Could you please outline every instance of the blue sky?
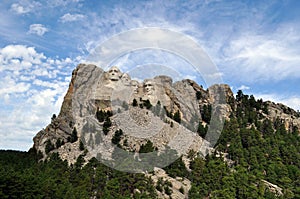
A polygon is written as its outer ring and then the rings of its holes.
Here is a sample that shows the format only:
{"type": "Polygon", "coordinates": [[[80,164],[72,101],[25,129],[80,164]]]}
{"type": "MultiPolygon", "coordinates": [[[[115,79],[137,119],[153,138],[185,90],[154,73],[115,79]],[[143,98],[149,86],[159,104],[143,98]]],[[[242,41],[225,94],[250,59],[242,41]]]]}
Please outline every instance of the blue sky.
{"type": "MultiPolygon", "coordinates": [[[[71,76],[72,71],[78,63],[83,62],[92,50],[100,44],[114,35],[134,28],[155,27],[168,29],[182,33],[192,38],[201,46],[218,68],[224,82],[230,85],[235,93],[240,87],[248,94],[253,94],[258,98],[280,102],[290,106],[296,110],[300,109],[300,1],[281,0],[283,1],[268,0],[230,1],[213,0],[199,1],[114,1],[78,0],[43,0],[39,1],[29,0],[2,0],[0,4],[0,141],[0,149],[7,149],[28,150],[32,145],[32,138],[37,132],[48,124],[53,113],[58,113],[71,76]]],[[[125,69],[129,64],[144,65],[155,63],[162,65],[184,65],[185,63],[164,52],[158,52],[154,53],[148,50],[121,57],[115,62],[125,69]]]]}

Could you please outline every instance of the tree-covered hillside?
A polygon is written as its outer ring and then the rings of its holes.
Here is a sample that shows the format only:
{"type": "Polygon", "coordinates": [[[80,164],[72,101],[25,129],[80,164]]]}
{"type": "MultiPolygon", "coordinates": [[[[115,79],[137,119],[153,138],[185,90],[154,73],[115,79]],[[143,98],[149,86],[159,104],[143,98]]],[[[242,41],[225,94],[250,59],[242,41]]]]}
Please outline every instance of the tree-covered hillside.
{"type": "Polygon", "coordinates": [[[215,153],[205,158],[205,159],[198,157],[194,159],[191,165],[192,170],[190,179],[194,183],[190,192],[190,198],[203,198],[209,196],[212,198],[275,198],[300,198],[300,138],[298,129],[295,126],[291,131],[287,131],[284,125],[284,121],[278,118],[273,122],[264,116],[268,111],[266,104],[261,100],[257,100],[252,96],[244,95],[240,90],[236,97],[236,111],[232,113],[230,121],[226,121],[221,135],[218,141],[215,153]],[[282,188],[282,194],[270,189],[265,181],[269,182],[282,188]]]}
{"type": "Polygon", "coordinates": [[[153,184],[150,179],[141,174],[130,174],[117,171],[110,168],[100,163],[94,157],[82,168],[83,160],[81,155],[74,165],[68,166],[66,162],[62,161],[57,154],[52,154],[51,158],[47,161],[38,163],[34,152],[0,151],[0,198],[14,198],[18,199],[23,198],[51,198],[82,199],[94,197],[99,198],[155,198],[156,195],[153,184]]]}
{"type": "MultiPolygon", "coordinates": [[[[171,177],[184,177],[190,180],[192,184],[189,194],[189,198],[243,198],[247,199],[252,198],[300,198],[300,141],[299,130],[295,127],[286,131],[285,123],[280,118],[273,120],[267,117],[268,113],[267,103],[256,99],[252,96],[244,95],[240,90],[231,105],[233,110],[230,117],[226,122],[214,152],[205,157],[191,151],[188,157],[191,161],[189,168],[185,168],[183,161],[179,159],[164,169],[171,177]]],[[[36,152],[32,149],[28,152],[6,151],[0,151],[0,198],[106,198],[157,198],[156,190],[161,189],[164,185],[155,185],[151,179],[143,174],[133,174],[116,171],[102,164],[94,158],[84,165],[84,155],[79,156],[75,165],[68,166],[67,162],[60,159],[57,153],[53,153],[47,161],[41,162],[36,152]]],[[[198,134],[204,137],[207,127],[198,129],[198,134]]],[[[168,186],[164,192],[170,192],[168,186]]]]}

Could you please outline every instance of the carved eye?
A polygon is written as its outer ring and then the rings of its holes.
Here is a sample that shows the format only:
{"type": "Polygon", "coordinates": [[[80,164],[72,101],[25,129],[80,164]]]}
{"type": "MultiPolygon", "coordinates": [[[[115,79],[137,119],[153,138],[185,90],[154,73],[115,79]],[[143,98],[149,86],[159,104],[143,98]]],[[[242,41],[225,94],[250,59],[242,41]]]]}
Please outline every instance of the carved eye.
{"type": "Polygon", "coordinates": [[[119,70],[113,69],[108,71],[111,73],[114,72],[115,73],[119,72],[117,71],[119,70]]]}

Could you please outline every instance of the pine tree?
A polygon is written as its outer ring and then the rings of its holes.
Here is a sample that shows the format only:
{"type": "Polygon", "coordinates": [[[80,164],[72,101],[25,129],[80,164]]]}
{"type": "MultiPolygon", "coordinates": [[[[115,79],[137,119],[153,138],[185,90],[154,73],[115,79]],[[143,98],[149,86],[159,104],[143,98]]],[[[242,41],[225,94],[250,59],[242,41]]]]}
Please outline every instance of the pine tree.
{"type": "Polygon", "coordinates": [[[138,100],[134,99],[133,100],[132,106],[135,107],[139,106],[138,105],[137,101],[138,100]]]}
{"type": "Polygon", "coordinates": [[[177,111],[174,115],[174,120],[179,123],[181,123],[181,116],[179,110],[177,110],[177,111]]]}
{"type": "Polygon", "coordinates": [[[76,142],[78,140],[78,136],[76,127],[75,126],[70,137],[68,137],[68,141],[72,143],[76,142]]]}
{"type": "Polygon", "coordinates": [[[80,149],[82,152],[85,148],[83,142],[80,140],[79,150],[80,149]]]}

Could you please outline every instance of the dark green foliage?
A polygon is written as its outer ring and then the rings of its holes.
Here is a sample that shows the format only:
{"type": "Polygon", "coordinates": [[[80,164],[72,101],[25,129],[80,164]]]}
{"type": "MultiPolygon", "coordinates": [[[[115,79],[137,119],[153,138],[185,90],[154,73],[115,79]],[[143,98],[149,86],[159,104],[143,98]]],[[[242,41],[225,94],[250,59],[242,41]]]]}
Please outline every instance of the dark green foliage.
{"type": "Polygon", "coordinates": [[[159,178],[157,182],[156,188],[158,191],[163,192],[163,186],[162,188],[163,182],[162,178],[159,178]]]}
{"type": "Polygon", "coordinates": [[[51,141],[49,140],[48,139],[45,146],[45,150],[46,154],[47,154],[54,149],[55,149],[55,148],[51,141]]]}
{"type": "Polygon", "coordinates": [[[197,131],[198,135],[202,137],[203,138],[205,138],[205,136],[207,132],[207,126],[204,127],[202,124],[202,122],[199,122],[199,123],[197,131]]]}
{"type": "Polygon", "coordinates": [[[236,97],[236,99],[238,102],[242,101],[242,100],[244,96],[243,92],[241,91],[243,90],[238,90],[236,97]]]}
{"type": "Polygon", "coordinates": [[[76,142],[78,139],[78,134],[76,129],[75,126],[70,137],[68,137],[68,141],[72,143],[76,142]]]}
{"type": "Polygon", "coordinates": [[[133,107],[137,107],[138,105],[138,103],[136,99],[133,99],[132,107],[133,105],[133,107]]]}
{"type": "Polygon", "coordinates": [[[105,120],[105,122],[103,124],[103,131],[105,135],[107,135],[109,131],[112,124],[110,119],[108,116],[105,120]]]}
{"type": "Polygon", "coordinates": [[[112,143],[116,145],[118,145],[121,139],[122,134],[123,136],[123,132],[120,128],[119,130],[117,130],[114,134],[112,138],[112,143]]]}
{"type": "Polygon", "coordinates": [[[152,181],[143,174],[137,174],[125,173],[114,170],[102,164],[93,157],[83,168],[84,156],[79,156],[76,163],[72,166],[68,167],[67,162],[61,160],[57,153],[52,154],[49,161],[37,163],[34,153],[30,153],[13,151],[0,151],[0,198],[87,198],[157,198],[152,181]],[[134,189],[138,189],[141,193],[136,193],[134,189]]]}
{"type": "Polygon", "coordinates": [[[161,179],[160,177],[157,182],[156,188],[157,190],[166,194],[170,196],[172,194],[172,190],[171,189],[172,185],[171,182],[167,181],[163,181],[162,177],[161,179]]]}
{"type": "Polygon", "coordinates": [[[167,172],[167,174],[170,176],[174,178],[179,177],[188,177],[189,173],[186,168],[184,162],[182,161],[182,157],[180,157],[177,159],[172,163],[163,169],[167,172]]]}
{"type": "Polygon", "coordinates": [[[196,94],[196,99],[199,100],[201,99],[202,95],[200,91],[197,91],[196,94]]]}
{"type": "Polygon", "coordinates": [[[181,123],[181,115],[178,109],[175,113],[175,114],[172,113],[168,111],[166,107],[164,105],[164,110],[166,114],[166,116],[174,120],[178,123],[181,123]]]}
{"type": "Polygon", "coordinates": [[[172,120],[170,123],[170,127],[173,128],[174,126],[174,124],[172,120]]]}
{"type": "MultiPolygon", "coordinates": [[[[171,177],[187,177],[192,183],[188,198],[196,199],[205,198],[248,198],[262,199],[267,198],[300,198],[300,138],[298,129],[292,126],[289,131],[285,129],[285,121],[279,119],[272,121],[263,116],[268,110],[268,105],[261,100],[256,100],[252,95],[248,96],[239,91],[236,99],[233,103],[235,108],[231,115],[230,120],[225,122],[224,127],[216,146],[216,152],[203,158],[191,152],[189,156],[192,160],[190,164],[190,170],[186,169],[181,157],[164,168],[171,177]],[[266,180],[283,188],[283,196],[277,196],[268,189],[262,180],[266,180]],[[224,161],[225,157],[228,162],[224,161]]],[[[84,166],[84,155],[79,156],[75,164],[70,166],[59,158],[57,153],[52,153],[50,159],[44,162],[37,162],[41,157],[38,152],[33,149],[28,152],[0,151],[0,198],[157,198],[153,184],[149,178],[142,174],[123,173],[112,169],[100,163],[94,158],[84,166]],[[140,193],[133,191],[138,189],[140,193]]],[[[177,154],[173,149],[160,154],[162,160],[156,162],[157,152],[152,143],[149,141],[140,147],[139,158],[149,162],[149,171],[161,161],[165,162],[166,158],[176,159],[177,154]],[[154,154],[142,154],[151,152],[154,154]]],[[[140,161],[134,161],[134,156],[124,160],[122,155],[118,154],[120,150],[113,153],[113,158],[122,160],[122,167],[134,168],[140,161]]],[[[111,113],[97,111],[97,118],[103,120],[103,131],[108,133],[111,125],[110,117],[111,113]]],[[[155,189],[168,195],[172,195],[171,188],[172,184],[159,178],[155,189]]],[[[157,115],[166,112],[167,116],[175,120],[176,115],[162,109],[160,103],[151,109],[157,115]]],[[[201,112],[202,120],[209,124],[212,109],[207,105],[201,112]]],[[[112,140],[113,144],[119,144],[123,133],[119,129],[114,135],[112,140]]],[[[197,131],[200,136],[204,137],[208,128],[202,125],[201,120],[197,131]]],[[[48,139],[45,149],[48,153],[54,149],[54,145],[48,139]]],[[[101,134],[95,131],[95,142],[101,143],[101,134]]],[[[218,127],[219,123],[211,121],[210,130],[218,127]]],[[[62,140],[54,140],[56,148],[62,145],[62,140]]],[[[179,190],[183,194],[184,190],[182,186],[179,190]]],[[[287,107],[285,112],[292,112],[287,107]]],[[[94,146],[90,138],[90,146],[94,146]]],[[[200,120],[192,120],[196,123],[200,120]]],[[[124,140],[124,145],[128,141],[124,140]]],[[[100,152],[97,157],[101,157],[100,152]]],[[[144,102],[140,100],[143,106],[144,102]]]]}
{"type": "Polygon", "coordinates": [[[126,138],[123,143],[123,144],[126,148],[128,145],[128,140],[126,138]]]}
{"type": "Polygon", "coordinates": [[[163,107],[165,112],[166,112],[166,116],[172,119],[173,119],[173,114],[167,110],[167,108],[165,106],[163,107]]]}
{"type": "Polygon", "coordinates": [[[147,108],[145,109],[151,109],[152,105],[149,100],[148,98],[147,100],[143,101],[143,106],[147,108]]]}
{"type": "Polygon", "coordinates": [[[82,152],[85,148],[83,143],[80,139],[79,148],[82,152]]]}
{"type": "Polygon", "coordinates": [[[262,109],[264,113],[264,107],[267,107],[265,103],[264,104],[262,100],[258,100],[256,101],[253,95],[250,95],[250,98],[248,95],[244,95],[242,91],[240,90],[239,89],[236,100],[237,101],[236,116],[240,124],[245,127],[251,124],[255,124],[257,126],[259,125],[259,121],[262,117],[262,114],[258,112],[262,109]]]}
{"type": "Polygon", "coordinates": [[[105,118],[105,115],[103,111],[101,110],[100,110],[96,112],[96,118],[97,118],[99,122],[104,122],[105,118]]]}
{"type": "Polygon", "coordinates": [[[181,116],[179,111],[178,109],[175,113],[173,118],[176,122],[181,123],[181,116]]]}
{"type": "Polygon", "coordinates": [[[97,110],[96,115],[96,117],[100,123],[104,122],[107,118],[112,116],[112,115],[111,111],[109,111],[97,110]]]}
{"type": "Polygon", "coordinates": [[[184,194],[184,188],[182,187],[180,187],[179,191],[183,194],[184,194]]]}
{"type": "Polygon", "coordinates": [[[300,137],[297,132],[287,132],[284,126],[284,122],[278,119],[273,122],[256,113],[264,106],[261,100],[256,101],[252,96],[243,95],[239,93],[238,98],[242,103],[237,104],[237,109],[236,116],[232,116],[230,121],[226,121],[221,135],[218,141],[216,149],[221,152],[227,153],[226,157],[234,162],[228,165],[220,158],[216,158],[215,154],[206,157],[206,160],[199,158],[194,159],[189,167],[193,170],[189,176],[192,181],[192,187],[189,193],[189,198],[202,198],[210,196],[212,198],[299,198],[300,194],[299,186],[300,172],[300,143],[300,137]],[[270,192],[262,182],[262,179],[266,180],[283,188],[284,195],[279,197],[270,192]],[[263,121],[255,121],[259,118],[263,118],[263,121]],[[249,127],[250,122],[252,122],[253,128],[249,127]],[[256,116],[251,119],[251,113],[256,116]]]}
{"type": "Polygon", "coordinates": [[[203,105],[201,113],[202,120],[207,123],[209,124],[211,119],[212,109],[211,105],[205,105],[207,104],[203,105]]]}
{"type": "Polygon", "coordinates": [[[142,153],[147,153],[152,152],[156,149],[153,147],[153,144],[149,139],[145,145],[141,145],[139,152],[142,153]]]}
{"type": "Polygon", "coordinates": [[[55,120],[56,118],[56,114],[53,114],[51,118],[51,120],[55,120]]]}
{"type": "Polygon", "coordinates": [[[63,145],[64,145],[64,141],[63,141],[59,138],[58,140],[57,138],[56,144],[56,148],[58,148],[63,145]]]}
{"type": "Polygon", "coordinates": [[[169,186],[165,186],[164,189],[165,194],[169,195],[169,197],[172,193],[172,191],[169,186]]]}

